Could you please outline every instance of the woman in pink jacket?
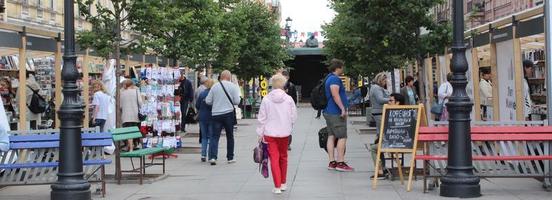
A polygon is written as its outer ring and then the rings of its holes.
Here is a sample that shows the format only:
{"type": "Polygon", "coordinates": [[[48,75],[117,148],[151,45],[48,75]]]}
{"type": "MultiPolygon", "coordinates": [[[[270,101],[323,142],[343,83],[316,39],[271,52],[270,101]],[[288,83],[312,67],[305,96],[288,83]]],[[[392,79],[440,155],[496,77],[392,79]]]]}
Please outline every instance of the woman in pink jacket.
{"type": "Polygon", "coordinates": [[[284,76],[278,74],[272,77],[273,90],[262,100],[259,112],[258,119],[260,126],[256,129],[261,139],[263,139],[268,145],[269,156],[273,180],[275,187],[272,193],[279,194],[287,189],[286,183],[288,150],[288,142],[292,129],[294,123],[297,118],[297,113],[295,104],[293,100],[283,89],[287,80],[284,76]]]}

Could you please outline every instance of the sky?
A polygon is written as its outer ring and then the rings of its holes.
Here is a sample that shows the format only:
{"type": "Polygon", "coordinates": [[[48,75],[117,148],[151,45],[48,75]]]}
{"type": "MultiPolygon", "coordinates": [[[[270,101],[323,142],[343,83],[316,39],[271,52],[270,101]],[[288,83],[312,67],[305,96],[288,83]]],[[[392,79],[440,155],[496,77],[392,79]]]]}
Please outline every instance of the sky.
{"type": "Polygon", "coordinates": [[[285,25],[285,20],[288,16],[293,20],[291,30],[297,30],[299,33],[304,32],[318,32],[322,31],[321,25],[331,22],[335,15],[335,13],[332,9],[328,7],[330,1],[326,0],[280,0],[281,4],[282,13],[281,20],[281,26],[284,27],[285,25]]]}

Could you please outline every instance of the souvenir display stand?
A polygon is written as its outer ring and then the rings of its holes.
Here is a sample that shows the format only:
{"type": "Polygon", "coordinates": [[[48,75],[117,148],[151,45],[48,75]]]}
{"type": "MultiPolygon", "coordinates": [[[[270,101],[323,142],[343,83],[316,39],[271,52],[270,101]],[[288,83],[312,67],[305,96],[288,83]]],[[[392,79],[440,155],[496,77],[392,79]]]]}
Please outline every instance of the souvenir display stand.
{"type": "MultiPolygon", "coordinates": [[[[181,116],[180,103],[175,98],[174,92],[179,84],[178,80],[181,75],[181,71],[177,68],[159,67],[156,65],[149,65],[141,69],[140,75],[142,80],[140,86],[140,90],[143,97],[143,104],[140,109],[140,113],[146,116],[146,120],[141,123],[141,127],[142,133],[146,133],[143,139],[143,143],[145,147],[158,146],[173,148],[177,148],[181,146],[180,137],[175,134],[180,130],[181,116]]],[[[178,157],[173,154],[161,154],[158,156],[173,157],[178,157]]]]}

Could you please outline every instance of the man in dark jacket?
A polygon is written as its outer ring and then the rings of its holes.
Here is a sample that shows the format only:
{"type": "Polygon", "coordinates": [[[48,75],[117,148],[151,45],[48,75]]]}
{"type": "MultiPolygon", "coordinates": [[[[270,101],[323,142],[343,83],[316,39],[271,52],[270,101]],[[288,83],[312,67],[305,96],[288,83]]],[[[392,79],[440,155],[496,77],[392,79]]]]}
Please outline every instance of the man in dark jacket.
{"type": "Polygon", "coordinates": [[[285,76],[288,80],[285,85],[284,88],[287,94],[292,97],[292,98],[297,105],[297,91],[295,85],[290,81],[289,80],[289,72],[283,70],[282,75],[285,76]]]}
{"type": "MultiPolygon", "coordinates": [[[[290,81],[288,80],[290,79],[288,71],[284,71],[283,70],[282,75],[286,77],[287,81],[284,87],[284,89],[288,95],[292,97],[292,98],[296,105],[297,103],[297,93],[295,85],[290,81]]],[[[288,150],[291,150],[292,135],[289,136],[288,150]]]]}
{"type": "Polygon", "coordinates": [[[188,108],[191,103],[192,103],[194,94],[193,87],[191,81],[187,79],[185,75],[182,75],[182,76],[179,87],[178,88],[178,93],[180,97],[181,113],[181,130],[182,132],[186,132],[185,128],[186,124],[186,119],[188,112],[188,108]]]}

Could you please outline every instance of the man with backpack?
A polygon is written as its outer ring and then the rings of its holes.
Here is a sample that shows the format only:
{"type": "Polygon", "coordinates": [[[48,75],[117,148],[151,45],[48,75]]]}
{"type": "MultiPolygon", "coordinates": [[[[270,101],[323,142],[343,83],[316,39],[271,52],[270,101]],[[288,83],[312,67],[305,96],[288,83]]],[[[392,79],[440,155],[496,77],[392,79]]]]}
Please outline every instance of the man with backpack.
{"type": "Polygon", "coordinates": [[[343,74],[344,70],[344,61],[337,59],[332,59],[329,68],[330,74],[325,79],[324,84],[324,93],[327,103],[323,111],[323,115],[326,121],[328,132],[327,148],[328,152],[329,160],[328,170],[335,170],[345,172],[353,171],[354,169],[346,164],[344,156],[345,156],[345,150],[347,138],[347,115],[348,101],[343,83],[339,76],[343,74]],[[335,144],[334,142],[337,137],[337,160],[335,154],[335,144]]]}
{"type": "MultiPolygon", "coordinates": [[[[26,112],[26,119],[29,123],[31,129],[38,129],[39,122],[41,121],[41,114],[46,111],[47,103],[44,98],[40,94],[40,85],[36,81],[34,76],[34,72],[30,71],[27,71],[26,76],[27,80],[25,86],[20,86],[19,90],[25,88],[26,102],[27,107],[26,112]]],[[[19,101],[19,96],[17,96],[17,101],[19,101]]]]}

